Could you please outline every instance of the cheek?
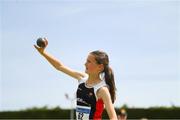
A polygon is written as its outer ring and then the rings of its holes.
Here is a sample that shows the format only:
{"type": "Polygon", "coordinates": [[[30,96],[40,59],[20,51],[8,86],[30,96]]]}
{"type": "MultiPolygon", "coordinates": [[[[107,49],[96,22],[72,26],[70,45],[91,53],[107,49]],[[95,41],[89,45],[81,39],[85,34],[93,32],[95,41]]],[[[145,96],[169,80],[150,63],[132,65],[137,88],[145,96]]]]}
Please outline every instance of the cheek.
{"type": "Polygon", "coordinates": [[[95,69],[96,68],[92,65],[89,65],[88,68],[89,71],[94,71],[95,69]]]}
{"type": "Polygon", "coordinates": [[[89,71],[92,71],[93,69],[92,65],[91,67],[90,65],[88,68],[89,71]]]}

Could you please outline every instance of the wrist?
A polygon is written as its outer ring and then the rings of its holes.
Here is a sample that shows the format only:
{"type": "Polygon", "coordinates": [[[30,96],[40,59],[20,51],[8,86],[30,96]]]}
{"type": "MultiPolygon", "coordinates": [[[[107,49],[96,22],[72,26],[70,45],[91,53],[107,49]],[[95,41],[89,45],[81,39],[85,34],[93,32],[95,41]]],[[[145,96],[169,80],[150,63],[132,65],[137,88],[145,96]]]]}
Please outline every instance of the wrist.
{"type": "Polygon", "coordinates": [[[41,51],[40,52],[40,53],[43,57],[45,54],[45,50],[41,51]]]}

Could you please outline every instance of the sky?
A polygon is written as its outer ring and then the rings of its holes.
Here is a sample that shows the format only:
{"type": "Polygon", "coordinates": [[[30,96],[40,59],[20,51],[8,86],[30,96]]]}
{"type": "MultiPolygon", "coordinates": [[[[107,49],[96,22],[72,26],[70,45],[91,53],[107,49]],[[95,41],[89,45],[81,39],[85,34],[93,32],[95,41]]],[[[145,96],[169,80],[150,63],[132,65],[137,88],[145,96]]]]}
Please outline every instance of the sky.
{"type": "Polygon", "coordinates": [[[114,71],[117,90],[117,99],[114,105],[116,107],[120,107],[125,104],[131,107],[173,106],[171,105],[180,106],[180,52],[179,48],[180,8],[180,1],[176,0],[171,1],[165,0],[130,0],[126,1],[118,0],[44,0],[0,0],[0,51],[1,55],[0,60],[0,111],[9,110],[17,110],[35,107],[49,106],[49,108],[58,106],[62,108],[68,108],[75,107],[75,93],[77,88],[78,82],[74,79],[54,69],[33,47],[38,37],[46,37],[50,41],[46,51],[54,56],[70,68],[80,71],[85,71],[84,64],[89,52],[96,50],[103,50],[109,55],[110,61],[110,65],[114,71]],[[65,94],[68,94],[72,101],[66,99],[65,94]]]}

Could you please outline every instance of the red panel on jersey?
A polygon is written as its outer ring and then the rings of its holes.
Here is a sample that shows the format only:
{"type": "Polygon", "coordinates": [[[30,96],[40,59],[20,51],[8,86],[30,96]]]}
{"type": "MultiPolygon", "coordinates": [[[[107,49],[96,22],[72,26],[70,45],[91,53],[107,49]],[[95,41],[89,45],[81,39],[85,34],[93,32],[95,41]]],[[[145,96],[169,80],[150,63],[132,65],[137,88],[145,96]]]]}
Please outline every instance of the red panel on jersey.
{"type": "Polygon", "coordinates": [[[104,106],[103,100],[102,99],[98,99],[98,101],[96,103],[96,110],[94,114],[93,120],[101,120],[101,116],[103,112],[104,106]]]}

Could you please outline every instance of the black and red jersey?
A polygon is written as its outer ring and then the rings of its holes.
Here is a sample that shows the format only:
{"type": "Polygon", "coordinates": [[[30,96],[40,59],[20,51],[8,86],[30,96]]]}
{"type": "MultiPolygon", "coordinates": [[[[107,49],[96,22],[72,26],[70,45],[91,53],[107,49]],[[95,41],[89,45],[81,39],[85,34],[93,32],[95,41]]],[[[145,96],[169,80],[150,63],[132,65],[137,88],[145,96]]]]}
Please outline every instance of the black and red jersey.
{"type": "Polygon", "coordinates": [[[87,86],[85,81],[87,81],[84,79],[82,80],[80,80],[79,83],[76,95],[77,95],[77,101],[76,114],[76,118],[79,120],[96,119],[100,120],[101,118],[102,113],[104,108],[104,104],[102,100],[103,99],[98,99],[96,95],[97,90],[104,86],[106,86],[106,84],[104,80],[103,80],[99,83],[93,86],[94,87],[89,87],[87,86]]]}

